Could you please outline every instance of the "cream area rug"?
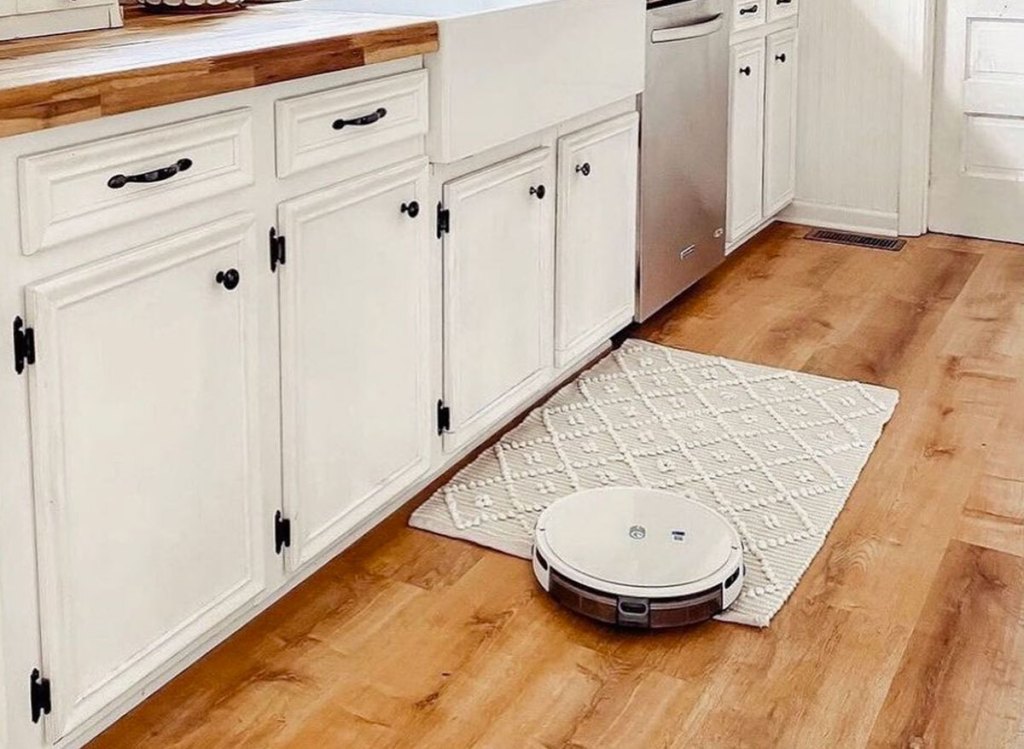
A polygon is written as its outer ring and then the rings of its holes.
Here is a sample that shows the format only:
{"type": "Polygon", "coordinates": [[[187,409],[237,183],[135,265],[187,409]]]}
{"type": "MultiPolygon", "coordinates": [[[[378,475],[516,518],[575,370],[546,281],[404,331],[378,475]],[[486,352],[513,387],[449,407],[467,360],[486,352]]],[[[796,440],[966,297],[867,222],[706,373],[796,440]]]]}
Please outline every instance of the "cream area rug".
{"type": "Polygon", "coordinates": [[[766,367],[631,340],[561,390],[463,470],[412,514],[410,525],[529,559],[536,518],[548,505],[580,489],[620,485],[667,490],[717,509],[733,522],[742,539],[747,575],[741,597],[718,619],[764,628],[781,608],[823,543],[899,400],[896,390],[766,367]]]}

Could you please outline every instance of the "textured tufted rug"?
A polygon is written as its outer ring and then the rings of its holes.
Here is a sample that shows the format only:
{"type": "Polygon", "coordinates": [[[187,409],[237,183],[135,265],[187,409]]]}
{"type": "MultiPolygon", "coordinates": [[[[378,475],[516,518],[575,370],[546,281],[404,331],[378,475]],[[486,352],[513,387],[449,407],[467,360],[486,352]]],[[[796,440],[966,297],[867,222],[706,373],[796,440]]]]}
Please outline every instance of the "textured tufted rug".
{"type": "Polygon", "coordinates": [[[747,575],[742,596],[718,619],[764,628],[781,608],[825,540],[899,399],[895,390],[712,357],[631,340],[554,395],[414,512],[410,525],[529,559],[535,519],[547,505],[580,489],[616,485],[635,485],[671,491],[718,509],[735,524],[743,543],[747,575]]]}

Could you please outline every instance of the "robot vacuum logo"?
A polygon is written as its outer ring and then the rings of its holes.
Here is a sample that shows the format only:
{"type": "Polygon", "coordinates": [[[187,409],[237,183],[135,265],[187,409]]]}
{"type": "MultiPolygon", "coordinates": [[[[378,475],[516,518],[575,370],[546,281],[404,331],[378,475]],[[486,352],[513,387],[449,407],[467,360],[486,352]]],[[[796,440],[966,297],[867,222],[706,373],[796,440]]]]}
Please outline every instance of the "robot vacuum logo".
{"type": "Polygon", "coordinates": [[[646,534],[646,530],[643,526],[635,525],[630,527],[629,531],[629,535],[632,539],[637,540],[641,540],[645,538],[646,534]]]}

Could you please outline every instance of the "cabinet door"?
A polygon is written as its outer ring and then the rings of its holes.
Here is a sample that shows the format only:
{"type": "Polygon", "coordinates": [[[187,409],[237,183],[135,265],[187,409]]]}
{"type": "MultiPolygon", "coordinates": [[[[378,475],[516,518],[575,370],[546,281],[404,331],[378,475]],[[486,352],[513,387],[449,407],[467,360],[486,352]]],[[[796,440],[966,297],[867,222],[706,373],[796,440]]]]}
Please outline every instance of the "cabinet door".
{"type": "Polygon", "coordinates": [[[284,492],[285,512],[291,521],[292,543],[288,553],[289,567],[296,568],[324,550],[424,473],[428,465],[433,410],[428,401],[430,362],[428,314],[428,247],[429,215],[423,206],[427,193],[427,161],[418,159],[292,200],[279,208],[280,226],[287,240],[287,264],[280,267],[284,492]]]}
{"type": "Polygon", "coordinates": [[[730,119],[729,126],[728,243],[732,243],[757,226],[762,221],[762,200],[764,69],[765,45],[761,39],[733,46],[731,54],[730,119]]]}
{"type": "Polygon", "coordinates": [[[47,738],[57,740],[156,670],[264,590],[264,529],[269,525],[261,509],[257,375],[255,253],[251,215],[219,222],[36,284],[26,289],[28,318],[35,331],[36,361],[29,371],[44,674],[52,680],[53,711],[47,720],[47,738]],[[235,270],[241,282],[217,283],[217,275],[235,270]]]}
{"type": "Polygon", "coordinates": [[[636,257],[638,114],[632,113],[562,138],[558,146],[558,197],[556,259],[556,353],[558,366],[566,365],[618,331],[633,319],[636,277],[636,257]]]}
{"type": "Polygon", "coordinates": [[[773,216],[791,202],[795,193],[795,162],[797,67],[797,31],[793,29],[772,34],[767,39],[765,117],[764,191],[764,217],[773,216]]]}
{"type": "Polygon", "coordinates": [[[442,199],[450,214],[450,232],[444,237],[444,399],[450,410],[450,430],[444,435],[445,450],[453,450],[473,439],[537,391],[550,377],[553,354],[553,244],[554,234],[552,182],[553,154],[550,148],[542,148],[445,184],[442,199]]]}

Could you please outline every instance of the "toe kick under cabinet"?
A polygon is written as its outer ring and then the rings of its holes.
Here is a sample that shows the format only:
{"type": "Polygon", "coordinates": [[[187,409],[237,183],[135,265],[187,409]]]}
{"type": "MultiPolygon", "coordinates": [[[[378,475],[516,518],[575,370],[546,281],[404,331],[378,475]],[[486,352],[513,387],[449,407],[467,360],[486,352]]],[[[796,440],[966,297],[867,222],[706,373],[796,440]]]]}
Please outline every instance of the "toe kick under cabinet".
{"type": "Polygon", "coordinates": [[[771,222],[780,211],[792,202],[795,192],[798,43],[797,13],[795,2],[768,0],[767,22],[756,14],[764,10],[765,1],[738,3],[734,29],[731,56],[727,252],[734,250],[771,222]]]}
{"type": "Polygon", "coordinates": [[[427,74],[418,57],[0,139],[0,220],[13,229],[0,247],[0,307],[10,333],[0,380],[0,516],[4,517],[0,562],[0,738],[12,747],[78,747],[344,548],[595,352],[633,317],[637,118],[631,99],[453,166],[427,164],[427,74]]]}

